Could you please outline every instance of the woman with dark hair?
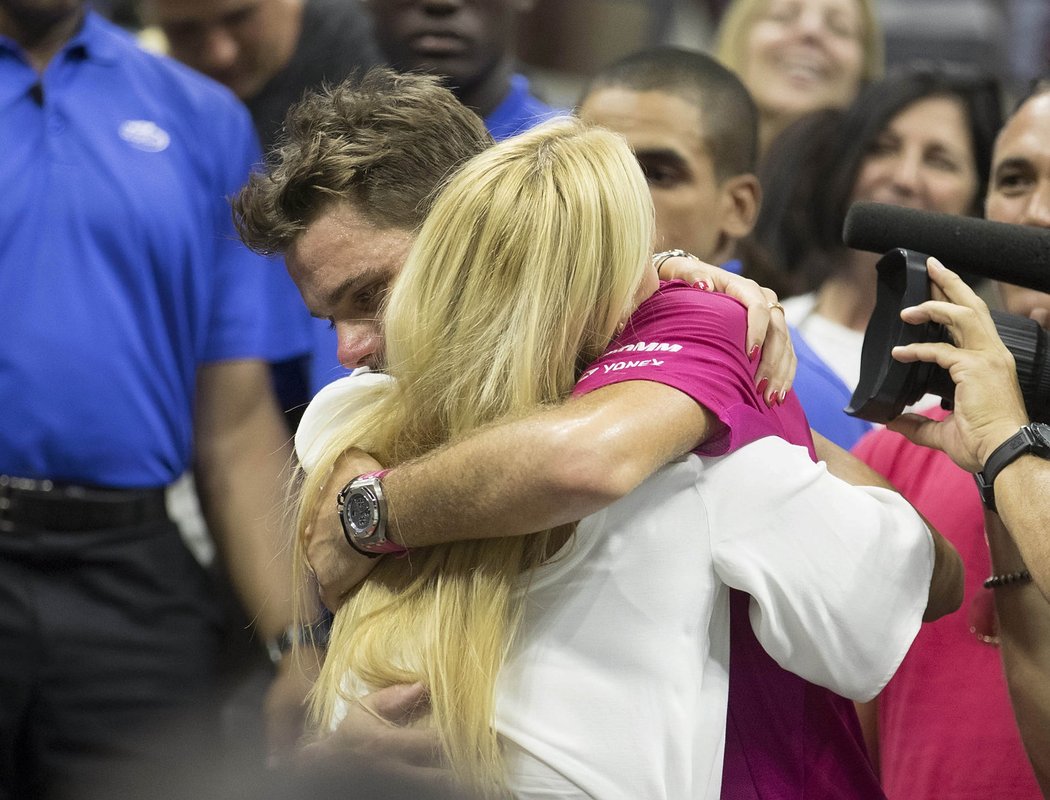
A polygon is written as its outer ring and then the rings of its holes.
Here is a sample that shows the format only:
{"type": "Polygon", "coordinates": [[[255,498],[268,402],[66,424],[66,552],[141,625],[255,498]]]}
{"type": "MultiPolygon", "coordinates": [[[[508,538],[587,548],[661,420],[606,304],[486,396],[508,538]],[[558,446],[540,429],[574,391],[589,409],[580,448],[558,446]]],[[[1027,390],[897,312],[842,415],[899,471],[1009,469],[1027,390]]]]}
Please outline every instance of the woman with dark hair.
{"type": "MultiPolygon", "coordinates": [[[[879,255],[848,249],[840,239],[847,208],[855,201],[871,201],[951,214],[977,215],[988,178],[987,167],[1002,114],[996,82],[960,68],[913,66],[894,73],[866,89],[840,117],[833,112],[800,121],[770,151],[760,177],[768,195],[754,235],[779,266],[789,273],[799,295],[784,302],[788,321],[797,328],[796,349],[800,349],[800,374],[795,386],[809,415],[815,398],[807,388],[806,376],[820,373],[821,398],[849,399],[859,380],[862,338],[875,304],[875,265],[879,255]]],[[[843,437],[828,436],[849,448],[865,428],[858,424],[843,437]]],[[[817,419],[813,427],[824,433],[817,419]]]]}

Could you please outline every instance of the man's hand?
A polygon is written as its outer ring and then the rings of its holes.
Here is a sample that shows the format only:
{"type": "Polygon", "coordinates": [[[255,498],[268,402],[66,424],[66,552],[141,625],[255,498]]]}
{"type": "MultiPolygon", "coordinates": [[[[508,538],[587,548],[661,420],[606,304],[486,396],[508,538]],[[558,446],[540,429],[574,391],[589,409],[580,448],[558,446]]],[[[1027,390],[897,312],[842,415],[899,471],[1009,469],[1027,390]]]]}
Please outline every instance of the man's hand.
{"type": "Polygon", "coordinates": [[[775,292],[753,281],[692,257],[674,256],[660,260],[659,275],[662,280],[683,280],[699,288],[725,293],[745,305],[748,315],[747,352],[752,359],[761,351],[761,358],[756,375],[756,385],[767,382],[763,393],[767,403],[787,393],[792,384],[797,363],[785,317],[775,292]]]}
{"type": "Polygon", "coordinates": [[[921,324],[931,321],[945,325],[955,343],[919,343],[893,348],[893,358],[905,363],[918,361],[935,363],[949,372],[955,385],[955,412],[939,423],[918,415],[906,414],[889,423],[887,427],[904,435],[915,443],[944,451],[962,468],[971,472],[982,470],[990,454],[1029,421],[1018,381],[1013,357],[1000,338],[985,303],[957,275],[931,257],[926,265],[931,282],[931,300],[901,311],[901,318],[908,324],[921,324]]]}
{"type": "Polygon", "coordinates": [[[382,469],[382,465],[364,451],[353,449],[343,454],[337,462],[329,483],[331,491],[327,492],[333,499],[331,505],[322,502],[317,515],[304,531],[303,542],[306,559],[317,580],[321,600],[328,609],[334,612],[342,605],[350,591],[373,569],[380,559],[368,557],[356,552],[346,541],[338,515],[334,499],[339,489],[357,476],[382,469]]]}
{"type": "Polygon", "coordinates": [[[344,761],[352,758],[378,771],[431,781],[437,786],[452,787],[452,775],[444,761],[437,733],[431,728],[417,724],[430,713],[429,699],[425,687],[419,683],[410,685],[396,685],[373,692],[351,706],[346,716],[335,731],[303,748],[302,755],[304,760],[315,763],[327,760],[344,761]]]}

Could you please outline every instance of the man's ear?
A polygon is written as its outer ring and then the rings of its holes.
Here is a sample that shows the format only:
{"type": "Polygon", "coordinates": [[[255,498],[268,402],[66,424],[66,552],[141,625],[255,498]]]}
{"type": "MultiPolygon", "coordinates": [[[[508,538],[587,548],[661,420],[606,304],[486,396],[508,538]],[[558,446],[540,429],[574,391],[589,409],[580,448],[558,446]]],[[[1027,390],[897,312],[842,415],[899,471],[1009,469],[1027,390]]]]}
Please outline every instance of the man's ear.
{"type": "Polygon", "coordinates": [[[742,239],[750,233],[758,216],[762,197],[761,187],[757,176],[751,173],[744,173],[726,179],[722,185],[721,193],[722,215],[721,230],[724,237],[735,240],[742,239]]]}

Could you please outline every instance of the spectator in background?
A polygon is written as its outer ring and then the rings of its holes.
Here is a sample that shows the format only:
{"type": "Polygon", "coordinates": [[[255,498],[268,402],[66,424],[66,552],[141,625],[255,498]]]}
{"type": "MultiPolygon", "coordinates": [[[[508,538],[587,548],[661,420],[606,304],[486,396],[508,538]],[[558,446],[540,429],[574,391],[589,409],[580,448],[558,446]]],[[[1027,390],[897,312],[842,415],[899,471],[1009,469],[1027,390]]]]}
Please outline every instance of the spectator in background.
{"type": "MultiPolygon", "coordinates": [[[[711,263],[724,263],[734,259],[737,241],[748,233],[758,212],[760,192],[755,172],[755,139],[740,133],[755,129],[757,114],[752,99],[736,77],[704,54],[672,48],[660,48],[633,54],[601,70],[586,87],[577,113],[585,121],[612,129],[627,139],[646,176],[655,205],[657,225],[653,248],[664,251],[674,244],[711,263]]],[[[737,273],[742,272],[738,261],[726,267],[737,273]]]]}
{"type": "MultiPolygon", "coordinates": [[[[585,121],[601,124],[625,136],[646,174],[656,211],[656,247],[662,249],[678,242],[701,259],[744,274],[780,291],[776,283],[766,275],[783,276],[769,267],[760,247],[743,248],[736,260],[740,238],[748,233],[760,206],[761,194],[755,174],[757,111],[746,89],[732,73],[704,54],[670,48],[659,48],[626,57],[597,73],[586,89],[578,112],[585,121]]],[[[849,446],[870,427],[865,421],[853,419],[842,412],[849,398],[834,391],[840,384],[815,353],[796,337],[795,348],[798,361],[796,384],[804,389],[807,416],[813,428],[837,444],[849,446]]],[[[769,385],[766,391],[777,395],[782,387],[769,385]]]]}
{"type": "Polygon", "coordinates": [[[249,117],[226,90],[172,62],[143,52],[132,38],[74,0],[28,0],[0,5],[0,181],[0,278],[4,299],[0,334],[7,343],[0,356],[0,584],[0,797],[35,798],[67,790],[79,796],[98,779],[134,761],[163,772],[174,757],[151,732],[177,715],[200,716],[187,752],[215,749],[215,699],[221,631],[214,589],[165,513],[165,488],[195,461],[205,510],[257,632],[272,638],[292,622],[283,544],[276,529],[275,507],[282,496],[287,438],[270,386],[267,361],[301,354],[307,344],[279,325],[277,309],[291,298],[274,283],[279,271],[237,243],[225,197],[238,190],[260,155],[249,117]]]}
{"type": "MultiPolygon", "coordinates": [[[[338,83],[355,70],[371,68],[381,60],[368,17],[357,0],[144,0],[146,17],[163,31],[170,55],[230,88],[249,108],[265,154],[277,141],[287,109],[301,98],[304,92],[325,82],[338,83]]],[[[325,321],[311,320],[304,306],[298,304],[295,320],[314,340],[313,357],[274,365],[275,382],[282,408],[294,410],[289,419],[293,427],[303,407],[317,389],[345,373],[334,359],[334,335],[325,321]]],[[[294,297],[296,289],[288,283],[288,290],[294,297]]]]}
{"type": "MultiPolygon", "coordinates": [[[[866,732],[890,799],[956,797],[962,800],[993,795],[1025,800],[1050,790],[1050,697],[1047,674],[1050,664],[1050,607],[1030,575],[1047,575],[1045,478],[1032,480],[1047,465],[1037,457],[1021,458],[996,478],[993,487],[1000,516],[984,509],[971,473],[985,468],[991,452],[1028,422],[1012,363],[990,326],[985,307],[963,286],[949,298],[978,310],[960,321],[950,305],[934,320],[951,324],[958,346],[908,346],[908,361],[941,351],[944,368],[956,363],[956,412],[933,409],[923,417],[906,416],[889,424],[920,443],[942,448],[963,467],[957,466],[943,451],[923,448],[886,429],[874,432],[857,444],[856,454],[892,481],[956,546],[967,567],[963,608],[923,628],[898,671],[879,698],[862,711],[866,732]],[[982,586],[990,574],[1016,578],[982,586]],[[1025,763],[1022,737],[1036,772],[1025,763]],[[1013,699],[1016,724],[1007,693],[1007,684],[1013,699]],[[983,317],[986,324],[974,328],[973,320],[983,317]]],[[[985,205],[988,220],[1050,229],[1050,94],[1044,84],[1006,122],[996,141],[985,205]]],[[[998,284],[1006,311],[1045,320],[1050,308],[1050,295],[1015,286],[998,284]]],[[[929,269],[937,289],[959,281],[936,265],[929,269]]],[[[930,317],[913,311],[901,315],[919,325],[930,317]]]]}
{"type": "MultiPolygon", "coordinates": [[[[787,145],[798,145],[797,151],[775,145],[765,172],[775,180],[795,181],[795,188],[772,185],[769,192],[790,198],[788,202],[766,205],[756,226],[775,263],[798,273],[797,281],[807,292],[784,301],[788,322],[797,329],[796,348],[812,350],[823,365],[819,382],[813,384],[822,396],[830,392],[848,401],[858,382],[863,335],[875,303],[875,265],[879,255],[848,249],[841,242],[842,225],[850,203],[862,199],[945,213],[977,214],[986,184],[992,144],[1001,117],[997,86],[993,80],[960,71],[916,67],[899,71],[864,90],[839,121],[827,114],[818,122],[800,121],[803,130],[788,133],[787,145]],[[793,253],[802,253],[798,265],[785,264],[776,246],[792,242],[793,253]],[[817,135],[832,136],[827,145],[814,154],[817,135]]],[[[864,431],[845,425],[842,433],[855,438],[837,442],[850,447],[864,431]]],[[[805,409],[815,393],[801,385],[800,398],[805,409]]]]}
{"type": "Polygon", "coordinates": [[[719,59],[738,74],[751,92],[760,111],[759,141],[760,153],[764,154],[774,138],[792,122],[808,113],[825,108],[849,106],[863,85],[881,77],[884,68],[883,37],[871,0],[733,0],[724,14],[716,36],[716,51],[719,59]]]}
{"type": "MultiPolygon", "coordinates": [[[[813,247],[814,225],[812,204],[826,176],[824,164],[829,143],[836,140],[844,111],[838,109],[826,109],[808,115],[789,126],[775,139],[762,163],[759,178],[764,191],[763,208],[748,241],[753,248],[765,254],[772,272],[780,277],[778,285],[785,297],[797,293],[801,268],[789,272],[784,265],[801,265],[813,247]]],[[[869,422],[843,413],[851,398],[848,387],[808,344],[796,329],[792,329],[793,344],[798,360],[795,386],[812,428],[843,448],[850,448],[872,426],[869,422]]]]}
{"type": "Polygon", "coordinates": [[[677,246],[710,263],[763,280],[737,258],[737,243],[750,231],[758,212],[761,195],[755,171],[757,154],[755,137],[747,133],[756,129],[757,113],[754,103],[738,78],[707,55],[674,48],[656,48],[628,56],[606,67],[593,77],[584,92],[577,112],[583,120],[609,128],[624,136],[634,151],[648,182],[656,212],[655,250],[665,250],[677,246]]]}
{"type": "Polygon", "coordinates": [[[356,69],[368,69],[381,61],[367,17],[358,0],[144,0],[148,17],[162,29],[172,56],[230,88],[249,108],[265,153],[276,140],[288,108],[300,99],[306,89],[319,87],[323,82],[338,83],[356,69]]]}
{"type": "Polygon", "coordinates": [[[481,3],[458,0],[364,0],[373,17],[377,37],[385,59],[398,71],[421,71],[439,77],[458,99],[481,116],[494,139],[501,140],[565,112],[548,106],[530,93],[527,79],[516,72],[517,16],[533,7],[535,0],[487,0],[481,3]]]}

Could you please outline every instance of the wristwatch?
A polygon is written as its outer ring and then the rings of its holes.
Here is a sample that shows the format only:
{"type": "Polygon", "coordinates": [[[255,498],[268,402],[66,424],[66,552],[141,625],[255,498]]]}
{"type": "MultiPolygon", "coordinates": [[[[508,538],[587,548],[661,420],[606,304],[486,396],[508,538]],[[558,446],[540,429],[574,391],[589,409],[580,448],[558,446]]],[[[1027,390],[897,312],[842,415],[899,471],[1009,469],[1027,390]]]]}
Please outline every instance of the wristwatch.
{"type": "Polygon", "coordinates": [[[975,474],[975,480],[983,503],[988,510],[996,511],[993,486],[996,477],[1004,468],[1021,456],[1029,453],[1050,460],[1050,425],[1040,422],[1034,422],[1024,426],[1015,434],[994,450],[987,460],[983,470],[975,474]]]}
{"type": "Polygon", "coordinates": [[[406,548],[386,538],[387,507],[381,479],[387,472],[383,470],[358,476],[347,483],[337,496],[337,507],[345,538],[352,548],[373,559],[386,553],[407,553],[406,548]]]}

